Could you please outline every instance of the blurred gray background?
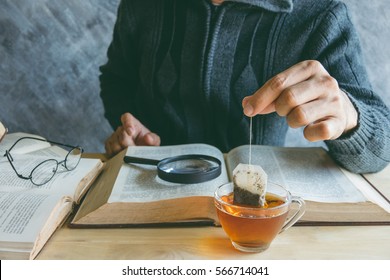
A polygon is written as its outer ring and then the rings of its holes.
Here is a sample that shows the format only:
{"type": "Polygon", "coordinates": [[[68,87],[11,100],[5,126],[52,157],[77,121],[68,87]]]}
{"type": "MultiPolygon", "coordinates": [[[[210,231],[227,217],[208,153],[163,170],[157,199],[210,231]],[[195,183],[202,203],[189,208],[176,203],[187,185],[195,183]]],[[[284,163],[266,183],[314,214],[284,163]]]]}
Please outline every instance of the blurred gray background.
{"type": "MultiPolygon", "coordinates": [[[[112,31],[119,0],[0,0],[0,120],[13,132],[20,131],[39,134],[47,138],[66,143],[82,145],[88,152],[104,152],[104,139],[113,131],[103,116],[103,109],[99,94],[98,67],[106,61],[106,51],[112,37],[112,31]]],[[[390,52],[388,51],[390,43],[390,10],[388,1],[380,0],[363,1],[353,0],[344,0],[350,9],[352,19],[360,35],[368,71],[374,88],[390,107],[390,52]]],[[[308,143],[299,130],[289,130],[287,145],[294,146],[321,145],[321,143],[308,143]]]]}

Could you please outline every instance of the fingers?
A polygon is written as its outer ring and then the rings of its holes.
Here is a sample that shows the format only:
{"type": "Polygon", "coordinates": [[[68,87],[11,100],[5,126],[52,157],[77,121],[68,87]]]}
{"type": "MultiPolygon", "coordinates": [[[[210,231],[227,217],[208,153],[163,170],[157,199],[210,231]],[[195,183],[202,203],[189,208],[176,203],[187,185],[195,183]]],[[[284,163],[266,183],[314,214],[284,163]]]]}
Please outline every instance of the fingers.
{"type": "Polygon", "coordinates": [[[344,101],[339,93],[337,82],[333,85],[320,79],[314,78],[313,79],[297,84],[285,90],[275,102],[275,111],[281,116],[286,116],[289,125],[294,128],[301,127],[325,118],[334,117],[338,117],[344,110],[344,101]]]}
{"type": "Polygon", "coordinates": [[[138,143],[137,141],[137,145],[152,146],[158,146],[161,144],[161,140],[159,136],[157,134],[150,132],[148,133],[147,133],[141,137],[140,136],[138,143]]]}
{"type": "Polygon", "coordinates": [[[288,124],[291,128],[305,127],[304,132],[305,137],[310,141],[335,139],[357,126],[357,112],[347,95],[341,91],[336,80],[332,77],[318,61],[305,61],[295,65],[272,78],[251,96],[245,97],[242,103],[245,116],[250,116],[275,112],[281,116],[285,116],[288,124]]]}
{"type": "Polygon", "coordinates": [[[106,140],[105,144],[105,148],[106,152],[109,156],[113,156],[127,147],[132,146],[140,145],[147,146],[158,146],[161,142],[160,137],[156,134],[151,132],[137,119],[129,113],[126,113],[121,116],[122,125],[118,127],[114,133],[106,140]]]}
{"type": "Polygon", "coordinates": [[[326,71],[320,63],[316,61],[305,61],[300,63],[299,63],[284,71],[275,76],[268,81],[258,90],[251,96],[244,98],[243,102],[244,114],[248,116],[253,116],[257,114],[267,114],[276,110],[275,106],[275,102],[285,90],[292,86],[300,83],[304,81],[309,80],[312,76],[327,73],[326,71]]]}
{"type": "MultiPolygon", "coordinates": [[[[121,121],[123,129],[126,133],[134,139],[136,139],[140,133],[141,134],[143,131],[141,130],[145,129],[147,130],[139,121],[139,120],[135,118],[132,114],[128,113],[126,113],[121,116],[121,121]]],[[[144,133],[146,133],[145,130],[144,133]]]]}
{"type": "MultiPolygon", "coordinates": [[[[161,142],[160,138],[157,134],[153,133],[148,129],[137,119],[129,113],[126,113],[121,116],[121,119],[123,128],[126,132],[132,139],[132,145],[151,146],[158,146],[161,142]]],[[[125,141],[128,139],[122,139],[125,141]]]]}
{"type": "Polygon", "coordinates": [[[337,139],[342,133],[343,132],[340,128],[340,121],[336,118],[329,118],[318,122],[307,125],[304,130],[304,137],[308,140],[312,142],[324,140],[330,140],[337,139]]]}
{"type": "Polygon", "coordinates": [[[105,143],[105,147],[106,153],[110,156],[115,155],[126,147],[135,145],[135,144],[132,137],[128,135],[126,131],[124,130],[123,126],[119,126],[113,134],[107,139],[105,143]]]}

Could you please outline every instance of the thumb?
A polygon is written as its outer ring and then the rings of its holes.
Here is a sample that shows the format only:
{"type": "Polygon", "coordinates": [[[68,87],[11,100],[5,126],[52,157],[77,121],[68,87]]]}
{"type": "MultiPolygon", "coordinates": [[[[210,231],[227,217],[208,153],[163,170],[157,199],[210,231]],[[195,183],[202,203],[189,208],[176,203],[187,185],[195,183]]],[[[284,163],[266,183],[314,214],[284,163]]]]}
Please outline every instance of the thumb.
{"type": "Polygon", "coordinates": [[[256,112],[256,106],[252,104],[256,104],[256,101],[252,100],[256,98],[256,96],[252,95],[254,96],[248,96],[243,99],[242,104],[243,110],[245,115],[249,117],[251,117],[257,114],[268,114],[276,111],[275,105],[274,102],[273,102],[265,107],[265,108],[258,112],[256,112]]]}

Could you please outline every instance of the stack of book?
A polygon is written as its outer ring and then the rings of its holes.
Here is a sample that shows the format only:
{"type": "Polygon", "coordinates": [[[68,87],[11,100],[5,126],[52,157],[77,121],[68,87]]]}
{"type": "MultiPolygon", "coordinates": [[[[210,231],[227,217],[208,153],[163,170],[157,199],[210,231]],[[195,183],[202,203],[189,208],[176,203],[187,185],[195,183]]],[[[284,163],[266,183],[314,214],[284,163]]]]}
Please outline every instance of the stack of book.
{"type": "MultiPolygon", "coordinates": [[[[0,259],[34,259],[39,252],[58,227],[60,227],[72,212],[75,205],[80,203],[86,192],[103,168],[103,162],[98,159],[90,159],[82,158],[74,170],[67,172],[57,172],[47,184],[40,186],[36,186],[29,180],[19,179],[4,154],[17,140],[23,137],[34,137],[43,138],[38,136],[24,133],[16,133],[6,134],[6,128],[0,123],[0,165],[0,259]]],[[[47,142],[41,141],[25,141],[12,150],[14,160],[19,164],[14,166],[23,170],[24,163],[41,158],[63,158],[68,152],[59,147],[51,145],[47,142]]]]}

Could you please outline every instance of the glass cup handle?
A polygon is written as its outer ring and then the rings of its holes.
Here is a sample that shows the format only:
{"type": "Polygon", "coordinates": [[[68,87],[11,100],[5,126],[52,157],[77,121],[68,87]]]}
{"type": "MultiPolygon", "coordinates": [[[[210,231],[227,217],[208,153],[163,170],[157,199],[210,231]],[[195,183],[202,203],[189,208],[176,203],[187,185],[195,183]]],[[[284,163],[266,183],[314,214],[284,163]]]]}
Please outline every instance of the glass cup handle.
{"type": "Polygon", "coordinates": [[[287,220],[279,233],[280,233],[286,230],[296,223],[303,215],[305,212],[305,202],[302,198],[295,196],[293,196],[292,199],[292,203],[294,203],[298,204],[299,207],[294,215],[293,215],[287,220]]]}

